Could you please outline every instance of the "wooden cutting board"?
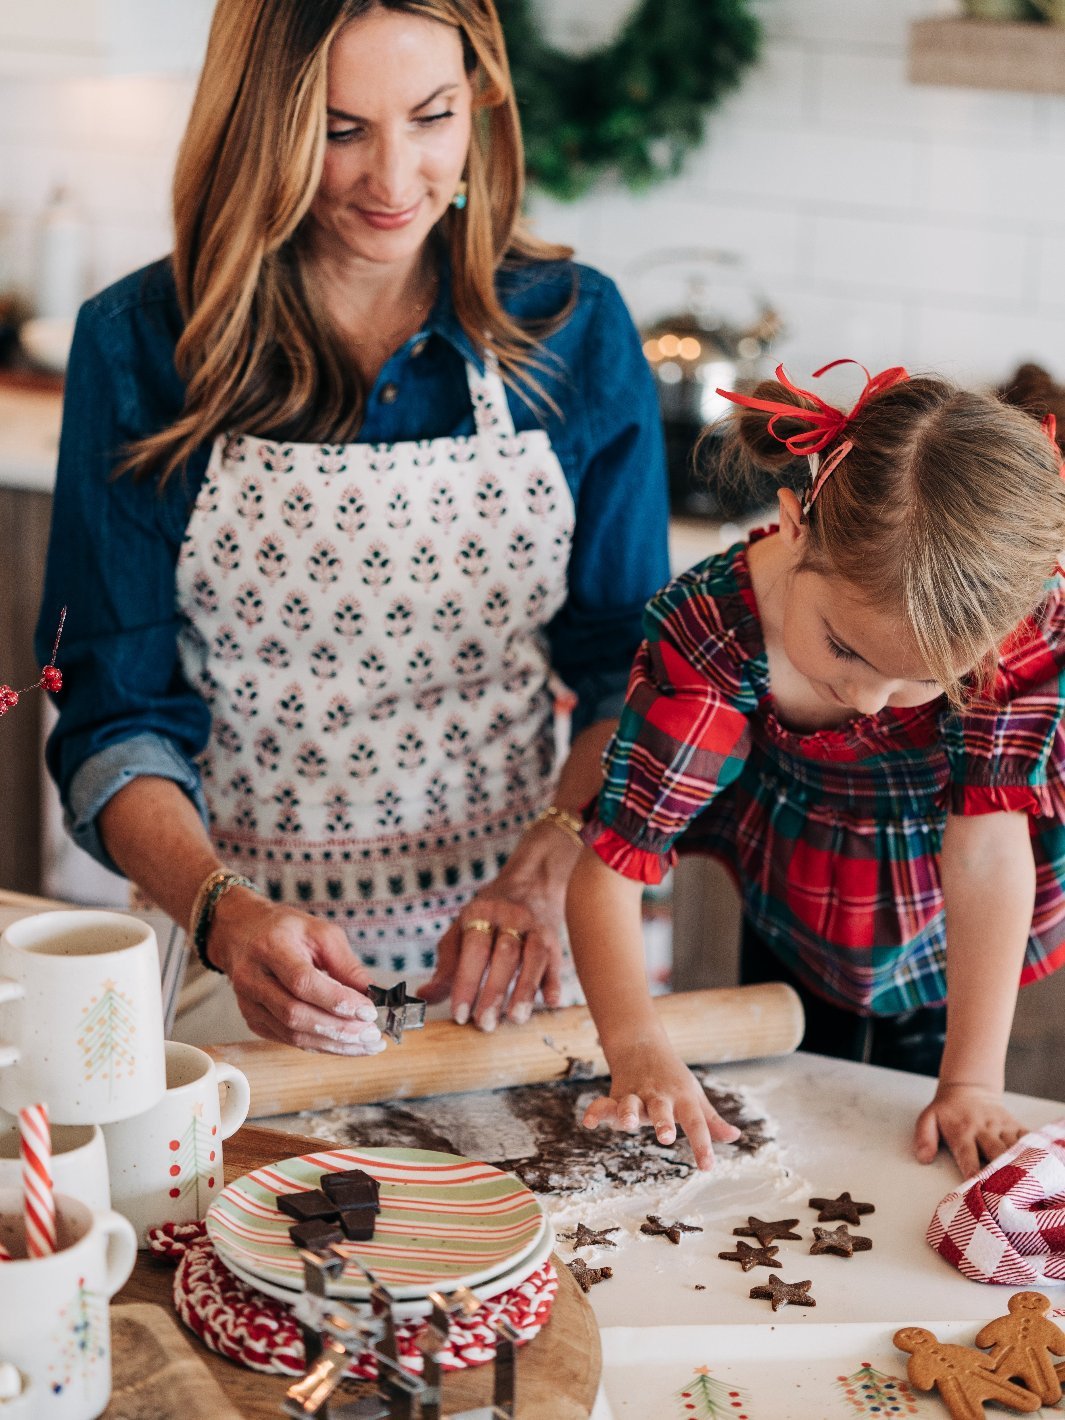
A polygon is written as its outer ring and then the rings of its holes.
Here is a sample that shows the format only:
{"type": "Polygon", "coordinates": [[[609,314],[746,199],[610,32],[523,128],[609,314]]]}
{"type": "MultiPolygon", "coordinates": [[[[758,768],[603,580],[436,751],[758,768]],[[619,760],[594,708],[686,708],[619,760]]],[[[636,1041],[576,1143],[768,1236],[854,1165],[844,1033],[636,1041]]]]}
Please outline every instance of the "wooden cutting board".
{"type": "MultiPolygon", "coordinates": [[[[533,1341],[518,1350],[517,1420],[588,1420],[598,1387],[601,1365],[600,1339],[593,1311],[566,1266],[556,1257],[560,1286],[548,1326],[533,1341]]],[[[238,1414],[256,1420],[277,1420],[283,1398],[292,1379],[251,1372],[209,1351],[182,1329],[193,1349],[238,1414]]],[[[333,1147],[326,1141],[247,1125],[225,1143],[224,1170],[227,1182],[275,1160],[333,1147]]],[[[129,1282],[113,1301],[118,1316],[123,1305],[134,1301],[160,1304],[174,1317],[171,1301],[173,1269],[142,1251],[129,1282]]],[[[452,1410],[488,1405],[491,1399],[492,1367],[448,1374],[444,1385],[445,1408],[452,1410]]],[[[213,1410],[186,1407],[172,1413],[184,1420],[195,1414],[214,1417],[213,1410]]],[[[170,1410],[160,1410],[158,1420],[169,1420],[170,1410]]]]}
{"type": "Polygon", "coordinates": [[[111,1307],[112,1364],[112,1398],[102,1420],[187,1420],[191,1417],[208,1417],[212,1420],[240,1420],[240,1413],[227,1399],[202,1358],[202,1348],[195,1344],[172,1314],[160,1306],[147,1303],[128,1303],[111,1307]]]}

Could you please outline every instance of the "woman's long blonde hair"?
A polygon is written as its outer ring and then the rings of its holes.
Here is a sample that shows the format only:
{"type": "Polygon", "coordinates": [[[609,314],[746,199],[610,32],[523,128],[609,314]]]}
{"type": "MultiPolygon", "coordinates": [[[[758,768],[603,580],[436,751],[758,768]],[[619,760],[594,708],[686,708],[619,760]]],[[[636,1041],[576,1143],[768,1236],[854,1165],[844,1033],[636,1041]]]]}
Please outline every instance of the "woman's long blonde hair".
{"type": "MultiPolygon", "coordinates": [[[[899,609],[930,672],[958,707],[990,688],[1002,643],[1042,601],[1065,544],[1065,487],[1061,475],[1061,455],[1033,416],[990,395],[966,391],[934,376],[915,376],[871,398],[844,432],[852,447],[828,478],[808,513],[809,539],[803,565],[843,579],[875,607],[899,609]]],[[[771,433],[768,412],[742,408],[733,415],[735,434],[750,466],[778,472],[793,484],[809,479],[805,458],[798,465],[781,441],[807,428],[798,411],[813,404],[777,381],[766,381],[752,393],[759,399],[795,404],[797,419],[782,417],[771,433]]]]}
{"type": "Polygon", "coordinates": [[[451,208],[439,224],[450,264],[452,296],[458,320],[476,346],[493,354],[509,384],[537,388],[529,373],[544,329],[526,330],[505,311],[496,296],[494,275],[503,261],[565,260],[572,251],[535,240],[520,225],[524,170],[521,134],[501,26],[492,0],[217,0],[203,69],[176,165],[173,193],[175,232],[173,268],[184,324],[174,362],[187,387],[184,408],[175,423],[133,445],[123,470],[158,475],[161,486],[200,445],[229,428],[304,442],[346,442],[358,431],[366,392],[306,274],[300,231],[320,181],[326,144],[327,59],[331,44],[345,25],[376,8],[405,12],[452,26],[460,32],[474,91],[474,123],[466,171],[469,203],[463,212],[451,208]]]}

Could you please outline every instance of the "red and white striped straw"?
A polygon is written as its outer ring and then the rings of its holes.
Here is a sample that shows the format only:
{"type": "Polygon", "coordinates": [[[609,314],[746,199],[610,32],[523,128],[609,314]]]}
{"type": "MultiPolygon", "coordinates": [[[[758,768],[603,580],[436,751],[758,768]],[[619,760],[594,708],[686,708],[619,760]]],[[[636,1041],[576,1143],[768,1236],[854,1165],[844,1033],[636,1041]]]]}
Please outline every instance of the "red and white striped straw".
{"type": "Polygon", "coordinates": [[[19,1112],[20,1150],[22,1163],[23,1195],[28,1258],[48,1257],[57,1251],[56,1213],[51,1168],[51,1142],[47,1107],[44,1103],[22,1108],[19,1112]]]}

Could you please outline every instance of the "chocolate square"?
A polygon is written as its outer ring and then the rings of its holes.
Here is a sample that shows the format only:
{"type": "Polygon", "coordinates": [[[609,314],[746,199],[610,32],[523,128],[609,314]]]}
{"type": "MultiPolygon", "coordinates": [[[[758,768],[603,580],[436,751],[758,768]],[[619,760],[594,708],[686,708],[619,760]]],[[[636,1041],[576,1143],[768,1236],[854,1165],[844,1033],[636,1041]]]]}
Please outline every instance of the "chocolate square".
{"type": "Polygon", "coordinates": [[[344,1235],[340,1227],[334,1222],[317,1219],[310,1219],[289,1227],[289,1235],[293,1243],[299,1248],[315,1252],[325,1252],[332,1244],[344,1242],[344,1235]]]}
{"type": "Polygon", "coordinates": [[[369,1208],[342,1210],[340,1214],[340,1222],[346,1237],[352,1241],[371,1241],[374,1235],[376,1219],[376,1210],[369,1208]]]}
{"type": "Polygon", "coordinates": [[[337,1206],[344,1209],[373,1207],[375,1211],[379,1211],[379,1182],[361,1170],[356,1169],[334,1174],[324,1174],[321,1179],[321,1189],[337,1206]]]}
{"type": "Polygon", "coordinates": [[[299,1222],[320,1218],[336,1219],[338,1210],[337,1205],[333,1202],[319,1189],[276,1195],[277,1208],[283,1213],[294,1218],[299,1222]]]}

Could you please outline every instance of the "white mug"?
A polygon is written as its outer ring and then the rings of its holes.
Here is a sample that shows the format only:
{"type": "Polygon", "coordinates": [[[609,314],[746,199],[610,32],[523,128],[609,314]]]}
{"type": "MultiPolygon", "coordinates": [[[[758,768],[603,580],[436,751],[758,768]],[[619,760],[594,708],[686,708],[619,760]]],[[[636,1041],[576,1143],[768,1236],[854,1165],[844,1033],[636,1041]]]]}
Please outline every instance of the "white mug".
{"type": "Polygon", "coordinates": [[[0,1107],[15,1115],[22,1106],[45,1101],[52,1124],[102,1124],[148,1110],[165,1090],[162,1010],[158,952],[152,927],[126,914],[95,909],[41,913],[17,920],[0,935],[0,1107]]]}
{"type": "Polygon", "coordinates": [[[185,1222],[204,1218],[212,1199],[223,1188],[222,1143],[244,1123],[250,1107],[250,1087],[246,1076],[234,1066],[218,1062],[193,1045],[165,1042],[167,1089],[161,1100],[144,1114],[104,1126],[113,1206],[131,1221],[143,1247],[147,1230],[164,1222],[185,1222]],[[226,1101],[220,1106],[219,1087],[226,1086],[226,1101]]]}
{"type": "MultiPolygon", "coordinates": [[[[51,1128],[51,1172],[55,1191],[76,1198],[95,1211],[105,1211],[111,1207],[108,1167],[104,1136],[100,1127],[95,1125],[59,1125],[51,1128]]],[[[16,1120],[3,1115],[0,1119],[0,1188],[19,1189],[22,1185],[22,1169],[20,1157],[20,1136],[16,1120]]],[[[0,1420],[8,1420],[7,1412],[0,1403],[0,1420]]]]}
{"type": "Polygon", "coordinates": [[[56,1194],[59,1250],[51,1256],[30,1259],[25,1256],[25,1233],[20,1190],[0,1189],[0,1238],[13,1254],[13,1260],[0,1263],[0,1346],[5,1357],[30,1378],[34,1420],[95,1420],[106,1408],[111,1392],[110,1298],[126,1283],[137,1258],[136,1240],[130,1223],[115,1212],[95,1213],[75,1199],[56,1194]]]}

